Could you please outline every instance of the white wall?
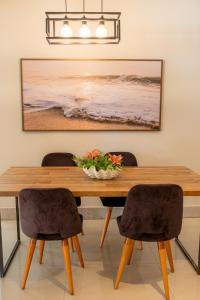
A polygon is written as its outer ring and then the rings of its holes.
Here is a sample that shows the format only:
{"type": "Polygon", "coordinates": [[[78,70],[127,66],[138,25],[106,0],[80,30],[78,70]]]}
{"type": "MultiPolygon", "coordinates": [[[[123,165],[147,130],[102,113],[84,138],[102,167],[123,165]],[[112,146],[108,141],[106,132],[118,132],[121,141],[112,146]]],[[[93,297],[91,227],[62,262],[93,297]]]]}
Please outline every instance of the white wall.
{"type": "MultiPolygon", "coordinates": [[[[105,10],[122,11],[122,42],[118,45],[49,46],[45,39],[45,11],[63,10],[65,1],[42,0],[0,0],[0,142],[0,173],[10,166],[19,165],[39,165],[44,154],[53,151],[68,151],[77,154],[81,154],[94,147],[100,148],[104,151],[119,150],[128,150],[135,153],[140,165],[185,165],[200,172],[200,141],[199,137],[200,123],[200,61],[199,57],[200,49],[200,0],[194,0],[105,0],[105,10]],[[162,117],[162,130],[158,132],[44,132],[37,133],[23,132],[21,128],[21,106],[19,58],[29,58],[148,58],[164,58],[164,65],[162,117]]],[[[81,9],[81,0],[68,0],[71,9],[81,9]]],[[[88,9],[95,10],[101,1],[93,0],[86,1],[88,9]]],[[[89,203],[94,205],[95,201],[89,203]]]]}

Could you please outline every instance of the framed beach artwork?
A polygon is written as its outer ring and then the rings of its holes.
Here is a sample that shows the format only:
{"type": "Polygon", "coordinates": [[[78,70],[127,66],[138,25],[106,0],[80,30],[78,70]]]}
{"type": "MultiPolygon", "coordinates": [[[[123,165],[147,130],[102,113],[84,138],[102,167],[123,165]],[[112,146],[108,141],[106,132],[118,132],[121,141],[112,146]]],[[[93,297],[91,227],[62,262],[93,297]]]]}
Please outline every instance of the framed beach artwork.
{"type": "Polygon", "coordinates": [[[109,59],[87,60],[81,59],[77,60],[53,59],[21,59],[22,108],[23,130],[28,131],[52,131],[77,130],[81,131],[88,130],[111,130],[144,131],[160,130],[161,124],[162,69],[163,60],[141,60],[109,59]]]}

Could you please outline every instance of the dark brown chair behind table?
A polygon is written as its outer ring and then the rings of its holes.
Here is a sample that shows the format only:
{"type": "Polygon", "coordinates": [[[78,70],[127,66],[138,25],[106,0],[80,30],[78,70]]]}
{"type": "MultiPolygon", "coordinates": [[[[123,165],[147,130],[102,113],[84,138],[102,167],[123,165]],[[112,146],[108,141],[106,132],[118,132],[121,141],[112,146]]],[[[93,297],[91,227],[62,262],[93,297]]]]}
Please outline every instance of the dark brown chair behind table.
{"type": "MultiPolygon", "coordinates": [[[[100,199],[104,207],[107,207],[107,213],[105,219],[104,225],[101,236],[100,242],[100,246],[102,249],[104,242],[105,238],[112,213],[113,207],[124,207],[126,201],[126,197],[100,197],[100,199]]],[[[137,166],[137,162],[136,158],[132,153],[128,152],[121,152],[117,151],[119,152],[109,152],[109,154],[116,155],[122,155],[123,159],[122,162],[124,166],[137,166]]]]}
{"type": "MultiPolygon", "coordinates": [[[[58,167],[72,166],[70,167],[76,166],[76,164],[73,159],[74,155],[72,153],[56,152],[54,153],[50,153],[44,156],[43,160],[42,161],[42,166],[45,167],[49,167],[53,166],[58,167]]],[[[81,198],[79,197],[75,197],[76,203],[78,207],[81,205],[81,198]]]]}
{"type": "MultiPolygon", "coordinates": [[[[45,155],[42,161],[42,166],[45,167],[65,167],[69,166],[71,167],[76,166],[76,164],[73,159],[74,155],[72,153],[64,152],[52,152],[54,153],[49,153],[45,155]]],[[[75,197],[77,207],[79,207],[81,204],[81,198],[79,197],[75,197]]],[[[74,251],[73,239],[72,241],[72,239],[70,240],[71,244],[72,251],[74,251]]],[[[82,233],[83,235],[83,231],[82,229],[82,233]]]]}

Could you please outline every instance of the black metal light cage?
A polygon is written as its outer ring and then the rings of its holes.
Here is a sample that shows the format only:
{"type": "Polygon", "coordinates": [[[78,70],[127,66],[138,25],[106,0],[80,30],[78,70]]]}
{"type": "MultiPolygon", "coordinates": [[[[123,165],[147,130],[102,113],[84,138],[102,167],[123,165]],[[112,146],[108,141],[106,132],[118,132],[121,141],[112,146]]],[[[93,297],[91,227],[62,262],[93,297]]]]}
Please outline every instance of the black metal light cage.
{"type": "Polygon", "coordinates": [[[86,11],[78,12],[68,12],[46,12],[46,38],[49,44],[59,45],[80,44],[119,44],[121,36],[120,29],[120,20],[121,12],[84,12],[86,11]],[[94,22],[103,21],[107,23],[112,30],[111,34],[106,37],[99,37],[93,36],[85,38],[79,36],[65,37],[61,36],[58,32],[57,27],[60,27],[60,24],[65,21],[67,21],[71,24],[79,22],[81,24],[82,21],[94,22]]]}

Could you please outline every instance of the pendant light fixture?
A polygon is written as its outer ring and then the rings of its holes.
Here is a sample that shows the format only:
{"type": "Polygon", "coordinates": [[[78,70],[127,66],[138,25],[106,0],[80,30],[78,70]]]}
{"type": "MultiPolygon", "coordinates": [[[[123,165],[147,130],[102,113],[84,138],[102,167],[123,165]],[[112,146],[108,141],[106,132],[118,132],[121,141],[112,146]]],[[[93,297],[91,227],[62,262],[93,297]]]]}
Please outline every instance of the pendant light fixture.
{"type": "Polygon", "coordinates": [[[72,44],[118,44],[120,41],[120,20],[121,12],[110,12],[104,11],[103,0],[101,0],[101,7],[100,11],[92,12],[86,11],[85,0],[82,1],[82,11],[72,12],[68,10],[67,0],[65,0],[65,12],[46,12],[46,38],[49,44],[63,44],[67,45],[72,44]]]}
{"type": "MultiPolygon", "coordinates": [[[[91,35],[91,31],[88,25],[87,24],[87,20],[85,20],[85,16],[84,14],[82,24],[80,28],[79,35],[82,38],[89,38],[91,35]]],[[[83,13],[85,13],[85,0],[83,0],[83,13]]]]}
{"type": "Polygon", "coordinates": [[[73,32],[71,26],[70,28],[69,23],[68,21],[64,21],[63,23],[63,27],[61,29],[61,36],[68,38],[72,36],[73,32]]]}
{"type": "Polygon", "coordinates": [[[91,31],[87,24],[87,21],[82,21],[82,24],[80,28],[79,34],[81,38],[89,38],[91,35],[91,31]]]}
{"type": "Polygon", "coordinates": [[[104,19],[103,14],[103,0],[101,0],[101,12],[102,14],[101,19],[99,23],[99,25],[96,30],[96,37],[99,38],[106,38],[108,33],[107,28],[106,28],[104,19]]]}
{"type": "Polygon", "coordinates": [[[97,26],[96,33],[96,37],[99,38],[103,38],[107,37],[108,32],[107,31],[107,27],[106,29],[104,20],[101,20],[98,27],[97,26]]]}
{"type": "Polygon", "coordinates": [[[73,33],[73,31],[69,24],[69,21],[67,19],[67,0],[65,0],[66,17],[66,20],[63,21],[63,25],[60,32],[61,36],[65,37],[67,38],[72,37],[73,33]]]}

